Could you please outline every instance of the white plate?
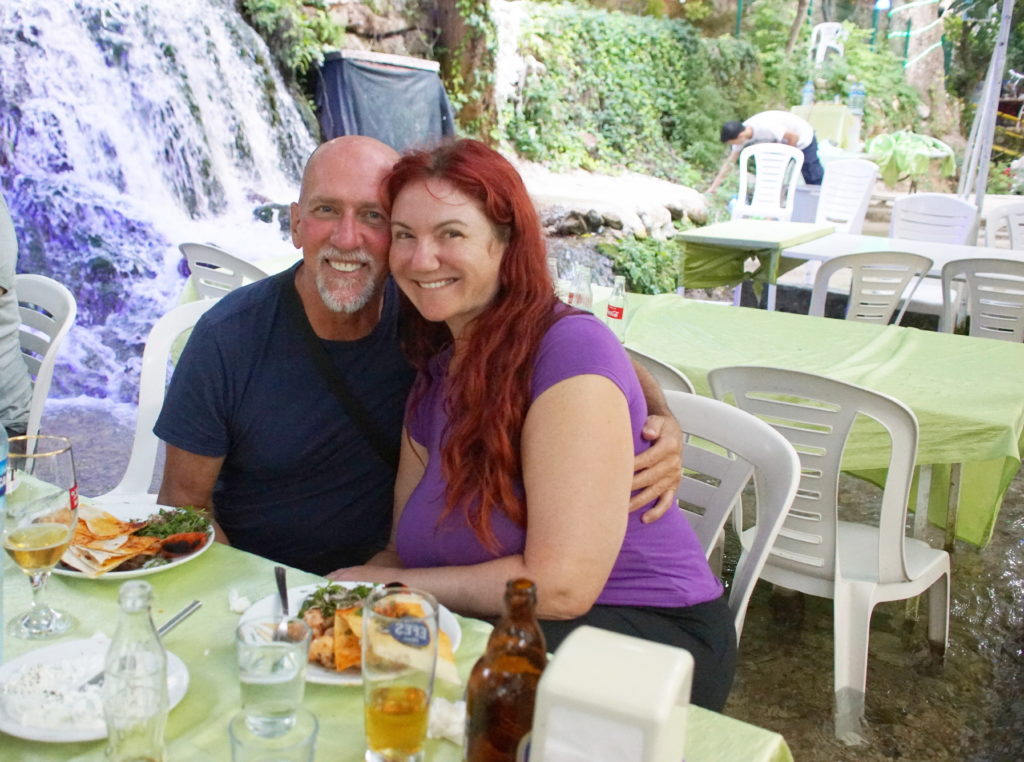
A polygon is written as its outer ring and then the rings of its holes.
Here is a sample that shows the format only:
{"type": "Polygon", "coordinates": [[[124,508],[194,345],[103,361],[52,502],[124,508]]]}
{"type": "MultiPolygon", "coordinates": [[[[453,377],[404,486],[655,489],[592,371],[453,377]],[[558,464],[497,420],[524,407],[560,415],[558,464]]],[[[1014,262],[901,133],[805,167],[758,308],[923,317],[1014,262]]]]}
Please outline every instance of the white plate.
{"type": "MultiPolygon", "coordinates": [[[[355,667],[340,672],[326,669],[310,662],[307,666],[306,682],[333,685],[362,685],[361,670],[355,667]]],[[[278,595],[274,594],[255,602],[240,618],[240,623],[256,618],[279,615],[278,595]]],[[[439,623],[441,630],[449,635],[454,653],[458,648],[461,640],[461,628],[453,614],[444,605],[439,605],[439,623]]],[[[296,616],[302,604],[309,595],[326,583],[319,583],[288,589],[289,615],[296,616]]],[[[373,583],[345,582],[338,582],[342,587],[353,588],[360,585],[373,585],[373,583]]]]}
{"type": "MultiPolygon", "coordinates": [[[[54,663],[66,660],[100,657],[101,664],[110,640],[95,638],[75,640],[37,649],[3,664],[0,668],[0,684],[4,684],[23,668],[49,662],[54,663]]],[[[0,730],[10,735],[28,740],[48,742],[79,742],[99,740],[107,736],[106,728],[44,728],[22,725],[6,713],[0,700],[0,730]]],[[[168,651],[168,672],[167,677],[169,700],[169,709],[175,707],[188,691],[189,673],[181,659],[168,651]]]]}
{"type": "MultiPolygon", "coordinates": [[[[203,554],[213,543],[214,534],[211,526],[207,542],[192,554],[172,560],[167,563],[149,568],[143,568],[120,572],[117,568],[96,577],[90,577],[80,571],[62,568],[58,565],[53,571],[55,575],[87,579],[120,581],[136,577],[140,577],[158,573],[171,569],[191,561],[203,554]]],[[[161,510],[170,507],[156,504],[110,503],[92,502],[91,504],[107,512],[121,520],[140,520],[145,519],[161,510]]]]}

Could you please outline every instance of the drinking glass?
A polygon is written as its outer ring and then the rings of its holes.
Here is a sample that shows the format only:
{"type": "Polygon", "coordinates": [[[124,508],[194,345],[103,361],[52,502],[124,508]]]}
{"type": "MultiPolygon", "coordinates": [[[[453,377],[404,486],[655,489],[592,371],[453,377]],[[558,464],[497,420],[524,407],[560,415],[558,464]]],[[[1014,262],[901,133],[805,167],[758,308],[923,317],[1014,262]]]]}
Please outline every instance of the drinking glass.
{"type": "Polygon", "coordinates": [[[302,704],[311,631],[303,620],[292,618],[287,620],[286,633],[278,632],[279,617],[261,617],[241,623],[236,630],[236,643],[242,699],[242,709],[248,729],[257,736],[272,738],[288,733],[295,725],[296,713],[302,704]]]}
{"type": "Polygon", "coordinates": [[[375,591],[363,602],[362,671],[364,691],[364,717],[368,750],[365,757],[368,762],[421,762],[427,730],[428,714],[438,650],[438,604],[430,593],[403,587],[387,587],[375,591]]]}
{"type": "Polygon", "coordinates": [[[6,628],[11,636],[28,639],[40,639],[64,635],[75,625],[76,621],[70,614],[52,609],[43,600],[44,587],[51,571],[72,541],[77,518],[78,498],[71,444],[67,438],[54,436],[16,436],[9,439],[10,449],[6,473],[6,508],[3,524],[3,546],[7,553],[29,578],[32,589],[32,604],[28,611],[11,619],[6,628]]]}

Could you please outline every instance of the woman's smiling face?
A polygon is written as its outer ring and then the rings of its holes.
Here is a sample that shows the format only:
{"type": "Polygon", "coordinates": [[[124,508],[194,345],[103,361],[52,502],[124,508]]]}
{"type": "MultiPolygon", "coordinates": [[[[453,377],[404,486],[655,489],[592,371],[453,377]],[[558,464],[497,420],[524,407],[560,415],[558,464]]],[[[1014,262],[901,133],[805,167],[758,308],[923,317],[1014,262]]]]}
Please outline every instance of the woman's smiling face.
{"type": "Polygon", "coordinates": [[[444,179],[411,182],[397,194],[391,209],[391,226],[390,269],[396,281],[426,320],[446,322],[457,339],[470,322],[485,310],[498,292],[500,266],[507,243],[497,227],[487,218],[477,201],[467,196],[444,179]]]}

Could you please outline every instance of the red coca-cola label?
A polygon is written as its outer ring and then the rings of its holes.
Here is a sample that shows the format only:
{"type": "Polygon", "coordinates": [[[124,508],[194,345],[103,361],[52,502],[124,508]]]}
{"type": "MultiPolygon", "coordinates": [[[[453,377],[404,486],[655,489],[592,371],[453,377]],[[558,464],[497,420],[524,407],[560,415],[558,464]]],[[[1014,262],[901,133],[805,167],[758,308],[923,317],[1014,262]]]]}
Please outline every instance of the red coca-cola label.
{"type": "Polygon", "coordinates": [[[69,489],[70,499],[70,506],[72,511],[77,510],[78,504],[77,484],[73,484],[69,489]]]}
{"type": "Polygon", "coordinates": [[[609,305],[607,308],[607,316],[612,319],[620,320],[623,319],[624,308],[620,306],[613,306],[609,305]]]}

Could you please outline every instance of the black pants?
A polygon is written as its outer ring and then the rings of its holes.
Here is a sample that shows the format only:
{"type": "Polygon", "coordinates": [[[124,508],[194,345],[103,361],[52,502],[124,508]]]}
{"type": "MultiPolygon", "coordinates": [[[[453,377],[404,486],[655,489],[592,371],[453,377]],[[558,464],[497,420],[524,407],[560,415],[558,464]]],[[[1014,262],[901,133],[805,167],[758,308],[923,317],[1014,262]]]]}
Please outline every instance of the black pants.
{"type": "Polygon", "coordinates": [[[820,162],[818,154],[818,146],[815,134],[810,143],[806,148],[802,149],[804,160],[801,171],[803,179],[807,185],[821,185],[823,179],[824,171],[823,167],[820,162]]]}
{"type": "Polygon", "coordinates": [[[549,652],[554,651],[570,632],[583,624],[686,649],[694,658],[694,669],[691,703],[716,711],[722,711],[732,685],[736,663],[736,642],[734,621],[725,596],[718,599],[689,607],[669,608],[595,605],[585,616],[570,620],[544,620],[540,622],[545,635],[549,652]]]}

